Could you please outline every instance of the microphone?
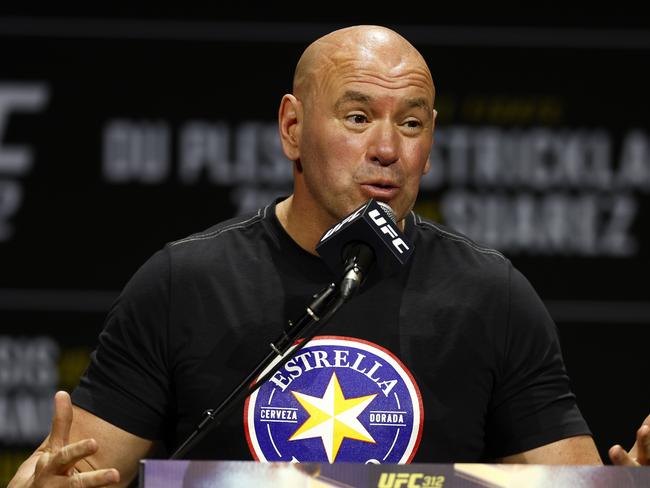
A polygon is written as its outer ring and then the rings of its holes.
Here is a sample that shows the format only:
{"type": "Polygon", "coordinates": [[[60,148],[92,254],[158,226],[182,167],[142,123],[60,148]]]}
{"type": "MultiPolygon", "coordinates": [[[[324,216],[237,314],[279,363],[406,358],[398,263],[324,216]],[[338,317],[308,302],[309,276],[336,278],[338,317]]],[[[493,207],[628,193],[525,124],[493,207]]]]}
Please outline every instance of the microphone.
{"type": "Polygon", "coordinates": [[[333,272],[342,277],[340,288],[341,294],[348,298],[353,295],[374,267],[377,269],[377,275],[382,278],[392,275],[405,265],[414,250],[414,246],[401,231],[397,225],[393,210],[385,203],[371,199],[324,233],[316,247],[317,252],[333,272]]]}

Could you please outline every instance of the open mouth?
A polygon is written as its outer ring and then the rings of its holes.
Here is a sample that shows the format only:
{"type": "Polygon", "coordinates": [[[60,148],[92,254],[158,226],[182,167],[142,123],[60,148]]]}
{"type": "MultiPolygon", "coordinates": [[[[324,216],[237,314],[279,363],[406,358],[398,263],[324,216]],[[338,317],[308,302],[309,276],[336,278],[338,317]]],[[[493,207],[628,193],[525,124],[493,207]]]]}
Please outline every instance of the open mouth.
{"type": "Polygon", "coordinates": [[[394,197],[397,193],[399,191],[399,187],[390,184],[377,182],[375,183],[369,183],[361,185],[362,191],[370,198],[374,198],[382,200],[387,200],[394,197]]]}

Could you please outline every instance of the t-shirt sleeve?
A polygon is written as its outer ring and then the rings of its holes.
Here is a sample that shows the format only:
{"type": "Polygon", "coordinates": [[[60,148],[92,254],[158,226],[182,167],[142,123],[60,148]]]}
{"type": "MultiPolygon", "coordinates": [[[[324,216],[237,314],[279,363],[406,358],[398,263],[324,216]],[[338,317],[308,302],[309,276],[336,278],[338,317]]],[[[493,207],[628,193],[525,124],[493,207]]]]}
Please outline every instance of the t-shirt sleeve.
{"type": "Polygon", "coordinates": [[[488,418],[488,451],[495,458],[519,453],[572,436],[591,433],[578,408],[565,367],[555,324],[538,295],[529,282],[517,269],[509,264],[508,314],[498,375],[488,418]]]}
{"type": "Polygon", "coordinates": [[[155,254],[135,273],[109,311],[96,348],[91,357],[89,366],[81,378],[79,384],[72,394],[73,403],[122,429],[141,437],[152,440],[163,438],[170,400],[170,386],[168,368],[168,319],[170,270],[168,252],[163,249],[155,254]]]}

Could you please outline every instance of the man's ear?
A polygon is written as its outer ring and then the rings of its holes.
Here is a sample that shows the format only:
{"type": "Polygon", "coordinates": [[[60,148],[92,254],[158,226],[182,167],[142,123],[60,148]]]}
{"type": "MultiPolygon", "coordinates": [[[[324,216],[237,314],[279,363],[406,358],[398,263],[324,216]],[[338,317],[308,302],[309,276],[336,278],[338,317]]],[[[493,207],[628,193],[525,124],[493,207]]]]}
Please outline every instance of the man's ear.
{"type": "Polygon", "coordinates": [[[284,153],[290,161],[297,161],[300,157],[299,143],[300,141],[300,133],[302,118],[302,103],[293,95],[287,94],[282,97],[279,109],[278,118],[279,129],[281,141],[284,153]]]}

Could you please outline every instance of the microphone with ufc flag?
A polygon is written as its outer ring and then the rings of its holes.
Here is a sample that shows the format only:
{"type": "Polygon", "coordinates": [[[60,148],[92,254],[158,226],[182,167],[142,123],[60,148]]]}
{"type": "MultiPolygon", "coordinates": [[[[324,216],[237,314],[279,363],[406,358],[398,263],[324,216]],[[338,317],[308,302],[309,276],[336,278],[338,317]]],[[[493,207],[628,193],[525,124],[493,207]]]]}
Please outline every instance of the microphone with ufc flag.
{"type": "Polygon", "coordinates": [[[341,221],[325,232],[315,249],[335,274],[342,277],[339,288],[341,295],[347,299],[356,292],[374,267],[379,280],[398,271],[408,261],[415,247],[401,231],[397,225],[393,210],[385,203],[370,199],[341,221]]]}

